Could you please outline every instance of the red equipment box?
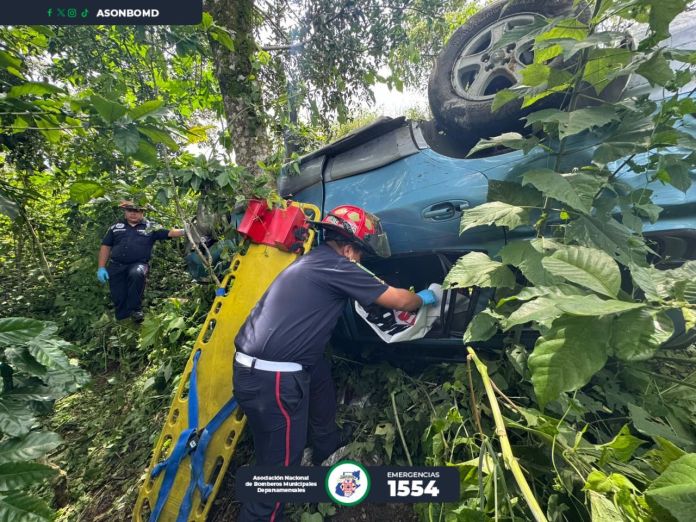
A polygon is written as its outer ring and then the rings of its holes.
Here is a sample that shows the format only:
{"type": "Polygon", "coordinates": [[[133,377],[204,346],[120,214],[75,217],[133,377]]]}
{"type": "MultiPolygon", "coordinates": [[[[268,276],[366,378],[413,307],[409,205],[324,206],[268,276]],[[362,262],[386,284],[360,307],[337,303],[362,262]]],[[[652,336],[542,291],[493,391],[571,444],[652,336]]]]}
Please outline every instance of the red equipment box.
{"type": "Polygon", "coordinates": [[[288,205],[286,209],[278,208],[269,209],[267,203],[261,200],[250,200],[248,207],[239,226],[238,231],[256,243],[269,245],[285,251],[296,252],[302,248],[302,244],[307,235],[309,225],[301,208],[294,206],[288,205]]]}

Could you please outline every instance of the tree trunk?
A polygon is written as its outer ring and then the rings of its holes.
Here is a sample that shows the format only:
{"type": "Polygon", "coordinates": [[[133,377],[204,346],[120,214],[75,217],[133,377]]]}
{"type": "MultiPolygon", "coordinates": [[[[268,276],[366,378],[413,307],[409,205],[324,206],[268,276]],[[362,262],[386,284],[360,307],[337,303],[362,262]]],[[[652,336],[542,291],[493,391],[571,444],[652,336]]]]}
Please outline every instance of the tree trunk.
{"type": "Polygon", "coordinates": [[[231,139],[231,147],[234,152],[237,164],[246,168],[258,176],[262,171],[258,165],[258,161],[265,161],[270,152],[270,144],[267,132],[266,120],[261,85],[258,79],[258,72],[254,70],[252,65],[254,54],[258,49],[253,33],[254,23],[253,0],[206,0],[205,9],[213,18],[216,24],[230,31],[234,42],[234,51],[230,51],[215,40],[210,39],[215,67],[215,73],[220,85],[227,125],[231,139]]]}

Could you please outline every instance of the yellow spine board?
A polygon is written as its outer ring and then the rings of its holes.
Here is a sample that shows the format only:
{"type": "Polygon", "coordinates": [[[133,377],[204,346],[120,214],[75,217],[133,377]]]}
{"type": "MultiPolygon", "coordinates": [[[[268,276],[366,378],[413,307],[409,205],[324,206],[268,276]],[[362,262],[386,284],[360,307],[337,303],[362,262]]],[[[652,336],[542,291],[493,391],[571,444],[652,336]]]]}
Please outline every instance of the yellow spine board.
{"type": "MultiPolygon", "coordinates": [[[[297,254],[285,252],[270,246],[251,243],[246,252],[236,254],[222,283],[227,295],[216,297],[208,314],[182,376],[161,434],[157,443],[135,506],[133,519],[137,522],[149,522],[150,512],[154,510],[165,471],[154,480],[150,478],[153,467],[169,455],[181,432],[188,428],[188,386],[195,352],[201,351],[197,372],[198,386],[199,429],[203,428],[233,395],[233,377],[234,339],[249,313],[278,274],[297,258],[297,254]]],[[[187,522],[204,522],[220,486],[246,422],[241,410],[237,409],[213,435],[205,455],[204,478],[207,483],[214,483],[212,492],[205,503],[201,502],[200,492],[196,488],[187,522]]],[[[186,457],[181,462],[172,488],[158,522],[175,522],[191,476],[190,458],[186,457]]],[[[309,219],[316,220],[320,217],[319,209],[313,205],[290,203],[302,208],[309,219]]],[[[311,230],[304,244],[305,253],[311,249],[315,231],[311,230]]]]}

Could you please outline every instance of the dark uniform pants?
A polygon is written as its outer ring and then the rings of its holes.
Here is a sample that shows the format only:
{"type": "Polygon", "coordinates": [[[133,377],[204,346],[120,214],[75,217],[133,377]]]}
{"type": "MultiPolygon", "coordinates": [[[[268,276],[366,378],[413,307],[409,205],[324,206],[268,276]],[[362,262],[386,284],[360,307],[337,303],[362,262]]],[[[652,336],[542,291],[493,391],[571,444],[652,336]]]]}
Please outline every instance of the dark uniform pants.
{"type": "Polygon", "coordinates": [[[144,263],[123,264],[111,262],[107,268],[109,275],[109,286],[112,300],[115,306],[115,316],[117,320],[127,319],[132,313],[141,309],[141,303],[146,281],[147,274],[149,269],[148,264],[144,263]]]}
{"type": "MultiPolygon", "coordinates": [[[[308,439],[314,447],[315,455],[327,457],[337,448],[339,438],[335,418],[336,407],[335,392],[328,361],[322,360],[309,371],[289,372],[273,372],[245,367],[234,362],[234,393],[246,417],[253,436],[257,466],[290,466],[299,465],[308,439]]],[[[279,522],[283,516],[283,505],[278,502],[246,503],[242,506],[238,522],[279,522]]]]}

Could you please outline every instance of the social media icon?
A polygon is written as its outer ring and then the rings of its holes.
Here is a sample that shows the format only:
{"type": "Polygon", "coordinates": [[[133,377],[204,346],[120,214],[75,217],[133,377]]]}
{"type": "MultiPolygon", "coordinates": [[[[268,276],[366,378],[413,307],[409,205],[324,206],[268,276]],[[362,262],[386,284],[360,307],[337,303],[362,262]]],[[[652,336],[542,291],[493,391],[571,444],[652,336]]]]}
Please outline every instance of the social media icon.
{"type": "Polygon", "coordinates": [[[53,11],[53,9],[48,7],[47,12],[48,17],[52,17],[53,11]]]}
{"type": "Polygon", "coordinates": [[[65,10],[61,8],[57,8],[57,16],[60,17],[66,17],[65,10]]]}
{"type": "Polygon", "coordinates": [[[69,8],[67,11],[67,16],[70,18],[74,18],[77,16],[77,12],[75,8],[69,8]]]}
{"type": "Polygon", "coordinates": [[[86,8],[81,11],[81,16],[82,18],[86,18],[87,17],[89,13],[88,8],[87,10],[86,8]]]}

